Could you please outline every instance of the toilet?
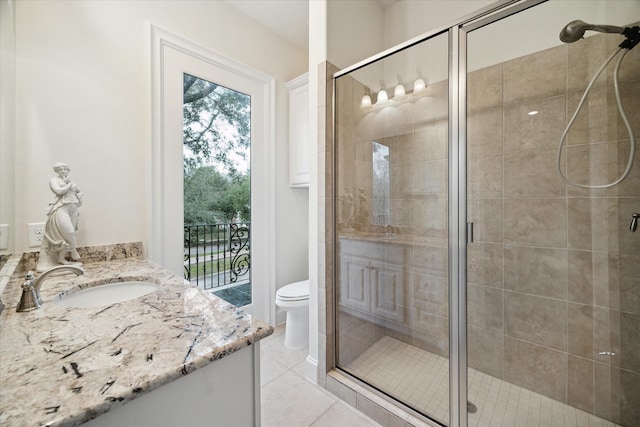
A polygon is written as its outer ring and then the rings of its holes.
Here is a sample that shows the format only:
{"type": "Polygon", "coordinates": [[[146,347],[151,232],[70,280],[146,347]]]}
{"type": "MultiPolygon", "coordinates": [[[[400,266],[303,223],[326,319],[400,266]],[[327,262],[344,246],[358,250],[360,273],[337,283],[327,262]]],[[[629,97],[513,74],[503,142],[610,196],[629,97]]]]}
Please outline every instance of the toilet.
{"type": "Polygon", "coordinates": [[[284,345],[288,348],[300,348],[308,345],[309,319],[309,280],[302,281],[289,284],[277,290],[275,304],[286,311],[286,320],[284,345]]]}

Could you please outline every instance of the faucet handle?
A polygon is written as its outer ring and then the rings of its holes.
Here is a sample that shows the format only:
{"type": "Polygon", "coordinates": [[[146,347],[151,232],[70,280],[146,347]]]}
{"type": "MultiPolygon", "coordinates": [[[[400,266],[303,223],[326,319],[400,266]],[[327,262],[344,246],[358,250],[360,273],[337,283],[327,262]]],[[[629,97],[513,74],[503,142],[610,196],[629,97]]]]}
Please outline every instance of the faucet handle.
{"type": "Polygon", "coordinates": [[[33,274],[30,270],[25,276],[25,282],[21,285],[22,289],[22,295],[16,311],[21,312],[30,311],[41,307],[41,303],[37,295],[34,285],[34,278],[33,274]]]}

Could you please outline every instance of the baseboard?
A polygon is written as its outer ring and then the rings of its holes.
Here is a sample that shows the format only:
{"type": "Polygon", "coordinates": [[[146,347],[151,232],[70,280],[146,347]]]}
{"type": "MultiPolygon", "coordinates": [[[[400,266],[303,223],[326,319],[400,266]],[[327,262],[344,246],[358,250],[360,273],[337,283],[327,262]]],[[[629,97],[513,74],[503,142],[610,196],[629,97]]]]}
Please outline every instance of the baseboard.
{"type": "Polygon", "coordinates": [[[318,361],[309,355],[308,355],[306,359],[306,366],[305,373],[306,379],[315,384],[317,384],[318,378],[317,372],[318,368],[318,361]]]}

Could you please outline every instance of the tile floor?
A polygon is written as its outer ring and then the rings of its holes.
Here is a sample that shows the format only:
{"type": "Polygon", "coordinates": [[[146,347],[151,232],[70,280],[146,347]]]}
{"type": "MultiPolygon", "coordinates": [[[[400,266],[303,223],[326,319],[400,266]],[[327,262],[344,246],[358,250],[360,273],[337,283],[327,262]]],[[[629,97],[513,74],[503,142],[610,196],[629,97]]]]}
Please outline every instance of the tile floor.
{"type": "Polygon", "coordinates": [[[293,350],[284,347],[284,325],[277,327],[273,335],[261,341],[260,351],[261,355],[261,417],[262,427],[305,427],[309,426],[318,427],[379,427],[380,425],[363,415],[354,408],[319,386],[313,384],[305,379],[306,358],[308,354],[308,348],[293,350]]]}
{"type": "MultiPolygon", "coordinates": [[[[446,423],[448,419],[448,359],[430,353],[387,336],[385,336],[371,346],[346,367],[349,372],[374,384],[425,413],[429,414],[446,423]]],[[[477,412],[469,415],[469,426],[477,427],[620,427],[612,423],[546,397],[472,369],[469,369],[469,399],[477,408],[477,412]]]]}

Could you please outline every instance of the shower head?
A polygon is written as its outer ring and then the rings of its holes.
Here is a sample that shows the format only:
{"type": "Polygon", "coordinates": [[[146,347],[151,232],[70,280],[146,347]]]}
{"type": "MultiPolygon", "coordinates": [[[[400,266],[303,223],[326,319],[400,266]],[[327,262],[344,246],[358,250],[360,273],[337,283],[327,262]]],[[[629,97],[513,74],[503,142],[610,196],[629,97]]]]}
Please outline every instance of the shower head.
{"type": "Polygon", "coordinates": [[[565,43],[572,43],[577,41],[583,37],[586,30],[596,31],[606,33],[622,33],[626,29],[623,27],[604,25],[599,25],[589,24],[579,20],[574,20],[566,25],[561,31],[559,35],[560,40],[565,43]]]}

